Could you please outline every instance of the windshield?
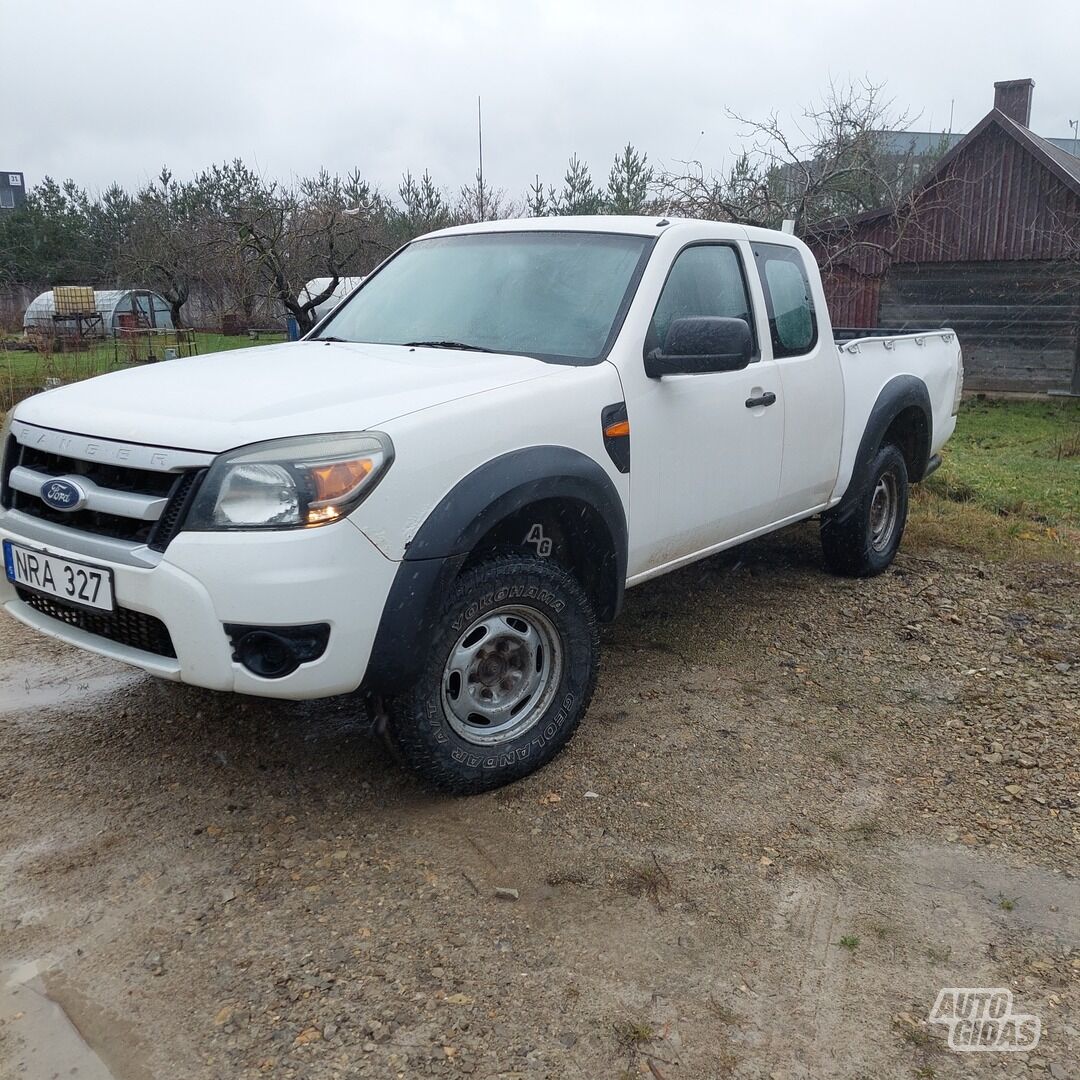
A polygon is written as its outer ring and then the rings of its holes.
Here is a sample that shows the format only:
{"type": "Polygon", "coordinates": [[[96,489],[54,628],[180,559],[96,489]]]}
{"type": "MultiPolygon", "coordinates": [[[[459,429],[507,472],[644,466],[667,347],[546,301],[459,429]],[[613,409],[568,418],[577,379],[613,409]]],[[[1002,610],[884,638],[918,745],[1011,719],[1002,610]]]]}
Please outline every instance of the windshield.
{"type": "Polygon", "coordinates": [[[364,284],[320,331],[317,337],[367,343],[440,345],[528,355],[566,362],[585,362],[599,359],[606,350],[652,239],[638,235],[568,232],[498,232],[429,238],[410,244],[364,284]]]}

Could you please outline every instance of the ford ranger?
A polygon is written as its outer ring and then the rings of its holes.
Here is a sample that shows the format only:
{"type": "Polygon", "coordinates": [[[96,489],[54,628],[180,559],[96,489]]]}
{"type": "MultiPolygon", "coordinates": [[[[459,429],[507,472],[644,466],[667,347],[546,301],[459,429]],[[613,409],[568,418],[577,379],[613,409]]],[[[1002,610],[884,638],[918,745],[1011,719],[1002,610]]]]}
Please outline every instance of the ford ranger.
{"type": "Polygon", "coordinates": [[[379,708],[403,760],[437,788],[462,793],[486,790],[528,774],[552,759],[571,737],[593,694],[599,662],[598,624],[616,618],[626,589],[795,521],[819,516],[825,564],[839,574],[874,575],[890,565],[904,532],[909,486],[931,472],[954,425],[962,387],[961,350],[951,330],[834,339],[817,266],[808,248],[792,235],[730,224],[638,216],[492,221],[421,236],[394,253],[301,341],[126,369],[36,395],[14,408],[3,434],[0,603],[13,617],[46,634],[170,679],[217,690],[298,700],[357,691],[357,708],[379,708]]]}

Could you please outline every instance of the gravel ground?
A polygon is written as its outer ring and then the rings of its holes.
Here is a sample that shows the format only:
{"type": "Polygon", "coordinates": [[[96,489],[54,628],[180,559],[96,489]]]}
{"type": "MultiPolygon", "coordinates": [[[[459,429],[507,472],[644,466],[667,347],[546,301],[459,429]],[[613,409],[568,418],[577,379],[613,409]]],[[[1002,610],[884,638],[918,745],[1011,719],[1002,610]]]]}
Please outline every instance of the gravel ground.
{"type": "Polygon", "coordinates": [[[0,630],[0,1075],[144,1080],[270,1077],[829,1077],[1080,1076],[1080,569],[1051,565],[985,563],[946,551],[901,556],[885,577],[856,583],[824,575],[813,527],[798,528],[632,591],[622,620],[606,632],[602,679],[590,713],[569,749],[543,773],[492,795],[458,801],[425,794],[402,772],[347,699],[288,706],[175,687],[39,638],[6,619],[0,630]],[[941,986],[1010,986],[1018,1009],[1041,1017],[1042,1041],[1033,1053],[956,1055],[926,1017],[941,986]]]}

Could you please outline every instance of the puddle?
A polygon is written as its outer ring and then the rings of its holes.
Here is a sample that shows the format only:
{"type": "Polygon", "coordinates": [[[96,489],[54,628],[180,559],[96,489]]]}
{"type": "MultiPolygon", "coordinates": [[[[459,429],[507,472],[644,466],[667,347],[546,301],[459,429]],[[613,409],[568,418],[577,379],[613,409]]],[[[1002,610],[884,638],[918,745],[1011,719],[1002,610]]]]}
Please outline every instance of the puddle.
{"type": "MultiPolygon", "coordinates": [[[[136,1037],[134,1024],[114,1014],[83,993],[58,969],[50,969],[42,974],[41,980],[49,1000],[60,1008],[74,1028],[87,1050],[103,1063],[105,1077],[117,1080],[152,1080],[152,1075],[145,1063],[145,1048],[136,1037]]],[[[85,1073],[79,1073],[80,1080],[85,1077],[85,1073]]]]}
{"type": "Polygon", "coordinates": [[[22,664],[8,666],[0,683],[0,714],[31,712],[69,707],[76,704],[80,705],[127,689],[149,677],[138,671],[121,670],[95,674],[88,672],[84,666],[68,664],[47,668],[41,665],[22,664]]]}
{"type": "Polygon", "coordinates": [[[81,1080],[119,1080],[94,1050],[61,1003],[52,997],[47,987],[47,971],[39,971],[40,964],[30,963],[0,978],[0,1021],[6,1033],[0,1063],[11,1068],[13,1073],[30,1077],[77,1077],[81,1080]]]}
{"type": "Polygon", "coordinates": [[[1064,947],[1071,947],[1080,937],[1080,880],[1065,873],[1055,873],[1036,867],[1013,867],[998,858],[991,858],[955,845],[946,847],[924,844],[911,846],[909,875],[912,891],[923,896],[936,911],[939,919],[953,917],[962,926],[1009,926],[1064,947]],[[1002,906],[1002,898],[1008,898],[1007,908],[1002,906]]]}

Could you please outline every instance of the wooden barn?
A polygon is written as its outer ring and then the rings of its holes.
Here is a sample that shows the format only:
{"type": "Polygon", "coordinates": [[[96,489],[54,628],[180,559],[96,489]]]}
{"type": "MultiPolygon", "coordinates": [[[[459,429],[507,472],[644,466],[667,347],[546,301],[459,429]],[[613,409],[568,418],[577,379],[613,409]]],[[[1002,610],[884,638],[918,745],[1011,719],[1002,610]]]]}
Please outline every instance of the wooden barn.
{"type": "Polygon", "coordinates": [[[967,387],[975,390],[1080,393],[1080,159],[1029,130],[1033,81],[1019,80],[995,83],[995,108],[925,174],[900,209],[875,211],[824,227],[807,239],[826,268],[826,289],[835,326],[921,328],[950,326],[958,330],[964,351],[967,387]]]}

